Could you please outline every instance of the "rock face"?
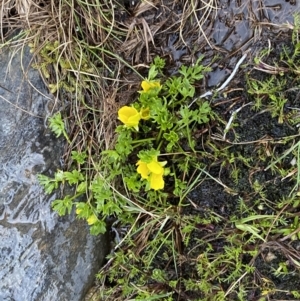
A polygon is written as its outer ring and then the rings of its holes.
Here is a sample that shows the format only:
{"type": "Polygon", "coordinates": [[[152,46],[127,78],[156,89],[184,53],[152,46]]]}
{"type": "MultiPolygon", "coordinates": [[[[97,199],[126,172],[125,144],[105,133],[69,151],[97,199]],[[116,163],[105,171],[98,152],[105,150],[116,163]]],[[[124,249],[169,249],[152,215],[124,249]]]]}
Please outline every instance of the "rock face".
{"type": "Polygon", "coordinates": [[[29,68],[31,57],[27,48],[24,53],[18,52],[12,56],[12,52],[0,50],[0,204],[0,301],[7,301],[73,301],[82,300],[103,260],[108,248],[108,244],[104,236],[93,237],[89,235],[89,230],[83,221],[76,220],[73,215],[61,218],[51,210],[51,201],[55,199],[55,195],[47,196],[37,181],[37,174],[46,171],[51,174],[58,168],[63,144],[45,130],[43,117],[47,103],[51,99],[37,71],[29,68]]]}

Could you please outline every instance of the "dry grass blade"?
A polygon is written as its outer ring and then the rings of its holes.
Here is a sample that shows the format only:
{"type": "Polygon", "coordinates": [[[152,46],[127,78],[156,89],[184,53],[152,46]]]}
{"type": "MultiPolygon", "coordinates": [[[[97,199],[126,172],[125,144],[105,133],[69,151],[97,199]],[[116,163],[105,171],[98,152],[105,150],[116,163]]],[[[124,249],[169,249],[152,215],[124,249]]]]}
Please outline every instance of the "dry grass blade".
{"type": "Polygon", "coordinates": [[[2,2],[1,8],[2,16],[7,18],[8,17],[10,16],[12,9],[15,9],[17,14],[25,16],[29,16],[31,5],[34,5],[34,2],[31,0],[4,0],[4,2],[2,2]]]}
{"type": "Polygon", "coordinates": [[[135,17],[136,17],[148,11],[153,8],[157,9],[157,7],[155,7],[159,4],[159,0],[152,1],[148,1],[148,0],[146,1],[141,1],[134,10],[133,13],[135,17]]]}
{"type": "Polygon", "coordinates": [[[216,16],[217,8],[217,4],[215,0],[208,0],[208,2],[203,0],[197,1],[199,0],[193,0],[185,3],[182,15],[180,29],[180,36],[184,44],[186,44],[185,39],[185,35],[184,31],[186,27],[189,22],[192,24],[194,29],[196,23],[196,29],[198,29],[198,41],[202,36],[207,43],[212,47],[207,37],[206,30],[207,27],[206,23],[209,19],[213,20],[216,16]]]}

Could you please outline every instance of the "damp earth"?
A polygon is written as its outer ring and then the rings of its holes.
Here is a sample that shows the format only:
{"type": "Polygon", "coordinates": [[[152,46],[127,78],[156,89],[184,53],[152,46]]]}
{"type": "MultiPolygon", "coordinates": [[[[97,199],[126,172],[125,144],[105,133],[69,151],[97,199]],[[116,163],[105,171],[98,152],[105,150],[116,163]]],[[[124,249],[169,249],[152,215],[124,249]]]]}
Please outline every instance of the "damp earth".
{"type": "MultiPolygon", "coordinates": [[[[202,134],[197,137],[197,151],[201,152],[201,162],[210,175],[188,195],[188,206],[183,209],[182,215],[206,218],[211,214],[221,217],[219,223],[199,224],[194,238],[197,243],[185,248],[181,244],[183,260],[179,267],[182,279],[198,274],[196,267],[190,265],[191,254],[196,253],[198,259],[209,250],[214,250],[209,254],[214,258],[220,256],[232,243],[225,237],[240,232],[231,225],[235,224],[242,229],[247,229],[236,221],[247,217],[251,213],[260,216],[269,216],[276,215],[282,207],[294,217],[299,215],[299,207],[282,205],[295,189],[295,181],[281,175],[277,170],[291,169],[295,161],[295,153],[288,152],[299,139],[299,125],[296,121],[292,126],[288,119],[299,108],[299,90],[296,86],[298,76],[294,74],[287,81],[284,94],[286,98],[281,117],[274,113],[275,108],[263,100],[268,98],[262,96],[263,108],[255,109],[256,98],[254,94],[249,93],[251,85],[249,81],[263,82],[269,80],[272,73],[268,66],[278,65],[285,50],[292,48],[290,25],[294,22],[293,13],[300,10],[300,1],[217,1],[217,9],[214,16],[208,16],[202,30],[206,37],[200,38],[193,28],[183,26],[178,32],[158,31],[148,56],[144,56],[145,60],[157,55],[166,59],[168,75],[176,75],[181,64],[193,64],[199,56],[203,55],[205,64],[210,64],[212,69],[198,89],[200,96],[204,90],[215,90],[229,77],[243,54],[247,52],[247,58],[224,92],[219,93],[210,99],[213,109],[228,127],[225,132],[219,122],[212,122],[205,128],[199,129],[202,134]],[[255,65],[254,59],[261,56],[262,51],[268,51],[265,61],[266,65],[260,66],[255,65]],[[288,153],[283,160],[279,160],[275,169],[272,159],[288,153]],[[205,240],[210,242],[208,247],[205,240]]],[[[254,257],[240,254],[243,264],[251,264],[256,270],[254,279],[266,290],[254,286],[248,292],[245,300],[264,300],[263,294],[270,296],[271,300],[295,300],[294,296],[288,292],[295,290],[300,280],[297,264],[292,263],[294,257],[298,263],[300,246],[299,239],[295,239],[290,242],[268,230],[268,241],[261,241],[258,255],[254,257]],[[290,269],[283,277],[280,273],[284,266],[290,269]]],[[[185,291],[175,294],[174,300],[202,300],[206,294],[185,291]]],[[[125,47],[124,56],[135,63],[140,62],[139,52],[133,47],[129,49],[125,47]]],[[[233,284],[229,282],[220,285],[230,300],[241,300],[235,295],[230,293],[233,284]]],[[[154,16],[160,15],[151,11],[142,15],[150,27],[155,25],[154,16]]],[[[129,8],[128,23],[134,16],[134,8],[129,8]]],[[[170,9],[176,7],[179,15],[182,11],[183,7],[173,6],[168,2],[170,9]]],[[[263,232],[263,225],[257,222],[258,234],[263,232]]],[[[166,269],[162,262],[157,261],[157,268],[166,269]]],[[[254,245],[249,244],[245,247],[250,253],[254,245]]],[[[172,20],[176,24],[176,14],[167,17],[172,20]]],[[[220,265],[220,273],[226,273],[226,268],[220,265]]],[[[218,280],[212,276],[212,283],[218,285],[218,280]]],[[[135,47],[142,47],[139,40],[135,47]]],[[[174,273],[172,264],[171,267],[169,273],[174,273]]],[[[299,223],[295,229],[296,234],[299,223]]],[[[165,16],[162,10],[161,15],[165,16]]]]}

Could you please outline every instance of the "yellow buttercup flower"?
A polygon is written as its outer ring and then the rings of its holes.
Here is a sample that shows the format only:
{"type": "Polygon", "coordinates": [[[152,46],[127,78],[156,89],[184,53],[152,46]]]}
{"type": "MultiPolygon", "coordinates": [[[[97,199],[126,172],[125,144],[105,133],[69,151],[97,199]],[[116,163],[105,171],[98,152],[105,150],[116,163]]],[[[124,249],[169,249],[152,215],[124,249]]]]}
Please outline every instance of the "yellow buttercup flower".
{"type": "Polygon", "coordinates": [[[141,85],[144,92],[148,92],[150,90],[154,88],[159,88],[161,87],[160,82],[156,81],[149,81],[145,80],[147,81],[142,81],[141,85]]]}
{"type": "Polygon", "coordinates": [[[162,162],[158,162],[156,157],[155,155],[150,163],[142,162],[144,161],[140,160],[137,163],[138,166],[137,171],[141,176],[142,178],[147,180],[150,184],[150,188],[156,190],[163,189],[164,187],[164,182],[163,178],[164,172],[164,168],[162,168],[166,165],[167,161],[162,162]]]}
{"type": "Polygon", "coordinates": [[[148,178],[150,171],[147,166],[147,163],[143,162],[144,161],[139,160],[137,163],[138,166],[137,171],[141,176],[144,179],[148,179],[148,178]]]}
{"type": "Polygon", "coordinates": [[[134,127],[138,132],[138,125],[141,118],[141,116],[140,114],[135,108],[127,106],[123,106],[123,107],[119,109],[118,113],[118,117],[121,122],[123,122],[126,127],[134,127]]]}
{"type": "Polygon", "coordinates": [[[164,185],[163,174],[156,174],[152,173],[150,177],[150,188],[155,190],[159,190],[164,188],[164,185]]]}
{"type": "Polygon", "coordinates": [[[161,162],[157,162],[157,160],[155,160],[151,161],[151,162],[147,164],[147,166],[150,171],[151,172],[155,174],[163,174],[164,169],[163,168],[161,162]]]}
{"type": "Polygon", "coordinates": [[[83,213],[84,211],[84,209],[86,205],[86,203],[81,202],[77,202],[76,205],[76,214],[79,215],[83,213]]]}

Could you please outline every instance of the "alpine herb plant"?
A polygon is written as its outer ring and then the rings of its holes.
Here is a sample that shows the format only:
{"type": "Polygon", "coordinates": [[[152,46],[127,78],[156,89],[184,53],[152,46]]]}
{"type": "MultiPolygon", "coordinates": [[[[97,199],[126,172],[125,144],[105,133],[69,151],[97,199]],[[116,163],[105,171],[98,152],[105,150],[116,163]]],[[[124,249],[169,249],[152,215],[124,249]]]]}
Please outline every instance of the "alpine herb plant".
{"type": "Polygon", "coordinates": [[[106,218],[112,216],[116,218],[123,224],[134,223],[134,214],[142,210],[146,211],[161,207],[166,208],[176,199],[176,203],[180,206],[187,192],[191,187],[190,183],[195,183],[192,179],[192,171],[199,167],[199,154],[195,135],[213,116],[209,102],[200,100],[190,108],[188,106],[195,94],[195,83],[200,81],[210,68],[201,65],[202,57],[191,67],[182,66],[179,70],[179,75],[170,77],[164,81],[163,71],[165,62],[161,58],[156,57],[148,72],[148,77],[141,82],[141,90],[136,101],[118,110],[118,118],[121,124],[115,129],[116,141],[113,149],[103,151],[99,157],[94,156],[94,175],[91,180],[85,171],[86,152],[72,151],[72,158],[76,164],[76,168],[72,171],[58,171],[53,179],[44,175],[40,175],[40,181],[45,187],[49,194],[61,184],[76,185],[76,190],[73,196],[68,195],[61,199],[56,200],[52,203],[53,209],[61,215],[71,211],[75,206],[78,218],[86,219],[91,228],[91,233],[98,234],[106,231],[106,218]]]}

